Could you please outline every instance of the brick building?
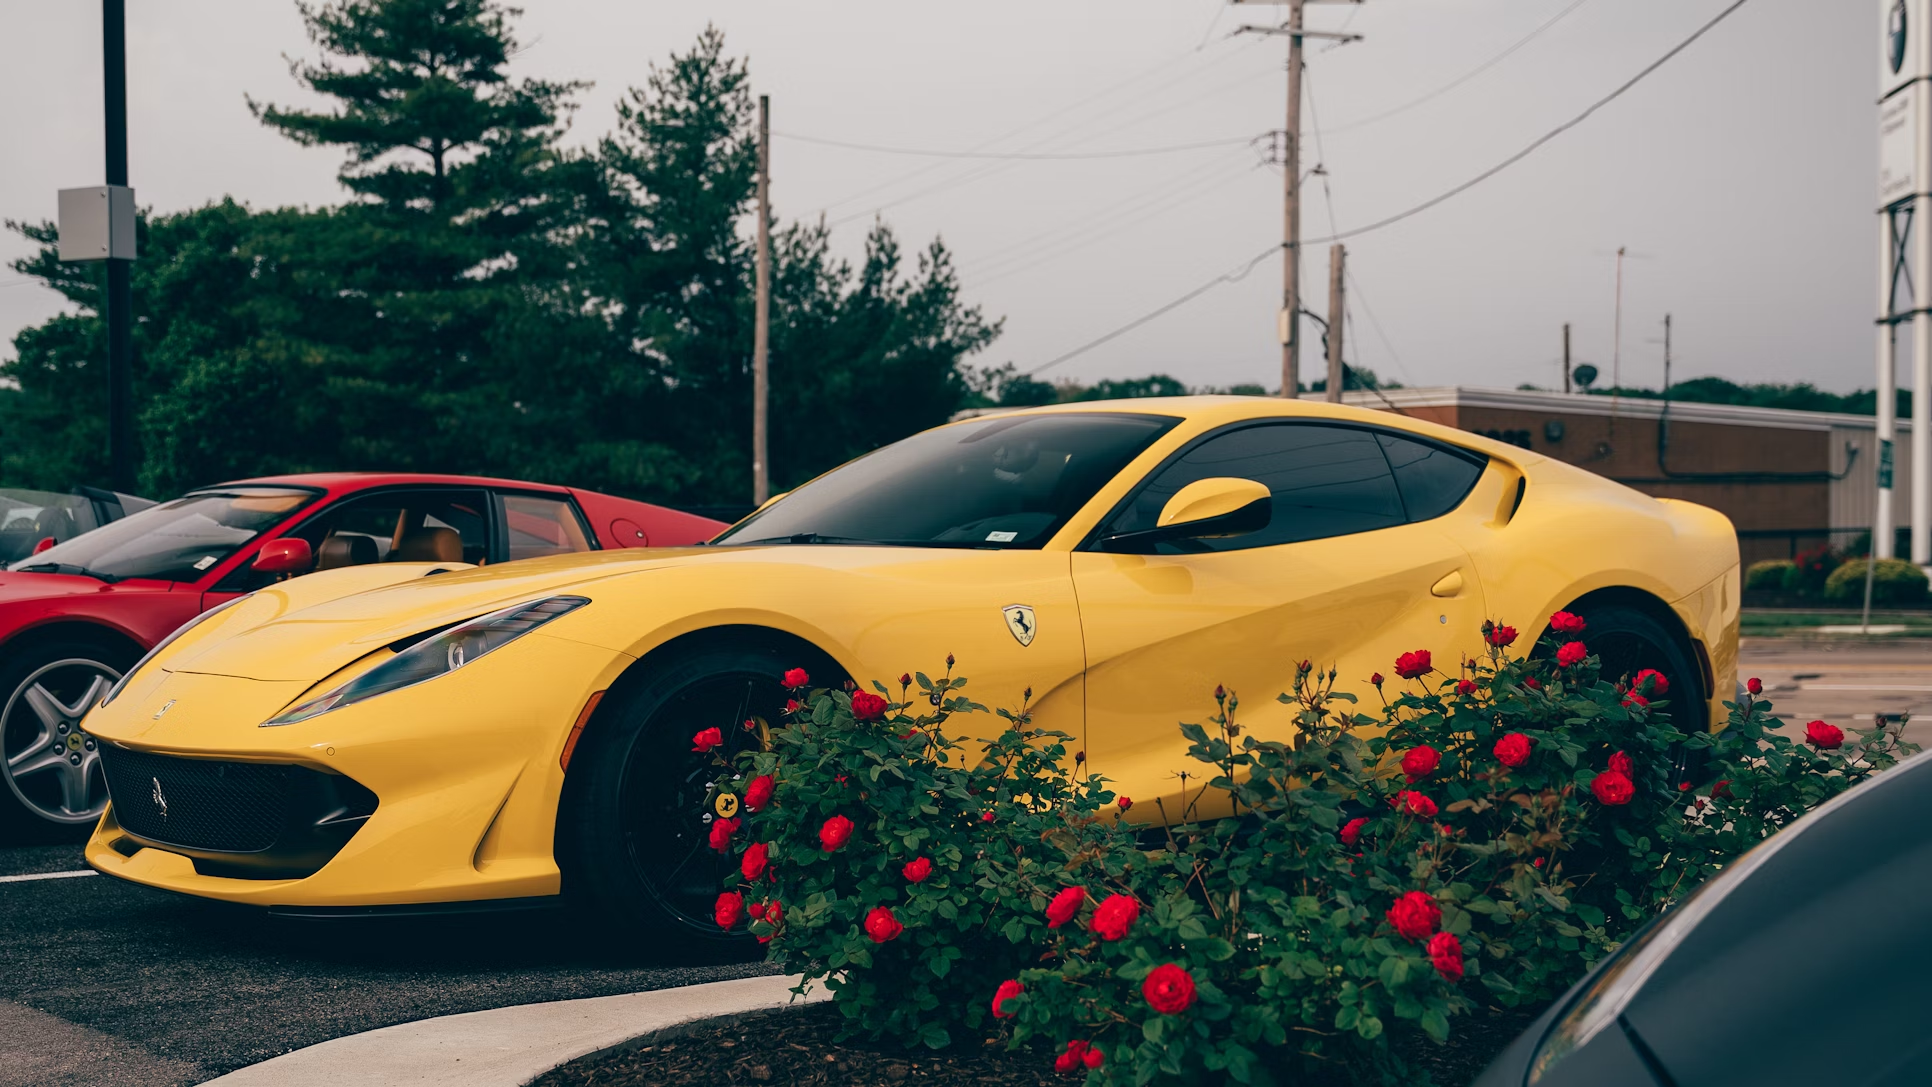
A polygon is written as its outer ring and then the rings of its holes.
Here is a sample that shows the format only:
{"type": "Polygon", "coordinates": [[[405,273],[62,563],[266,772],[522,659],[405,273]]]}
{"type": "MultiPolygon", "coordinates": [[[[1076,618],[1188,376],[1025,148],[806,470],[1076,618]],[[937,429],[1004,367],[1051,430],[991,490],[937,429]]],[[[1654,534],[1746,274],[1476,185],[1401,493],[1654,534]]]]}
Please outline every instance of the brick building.
{"type": "MultiPolygon", "coordinates": [[[[1737,527],[1744,561],[1791,557],[1801,550],[1828,541],[1844,547],[1870,528],[1874,513],[1876,449],[1873,417],[1734,406],[1455,386],[1347,393],[1349,404],[1392,411],[1483,434],[1583,467],[1652,495],[1694,501],[1726,513],[1737,527]]],[[[1907,518],[1909,420],[1900,420],[1895,459],[1895,515],[1903,523],[1907,518]]],[[[1909,554],[1902,540],[1897,554],[1909,554]]]]}

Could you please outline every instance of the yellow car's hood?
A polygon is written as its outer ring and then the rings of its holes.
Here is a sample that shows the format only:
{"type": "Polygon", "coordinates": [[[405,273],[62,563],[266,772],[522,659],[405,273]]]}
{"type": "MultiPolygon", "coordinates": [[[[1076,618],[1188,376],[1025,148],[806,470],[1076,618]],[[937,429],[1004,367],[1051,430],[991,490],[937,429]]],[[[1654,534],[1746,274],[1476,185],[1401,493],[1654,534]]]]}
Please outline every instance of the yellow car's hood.
{"type": "Polygon", "coordinates": [[[705,554],[693,549],[636,549],[532,560],[497,566],[452,570],[426,565],[418,571],[383,571],[387,574],[409,573],[408,579],[370,589],[356,577],[335,578],[331,572],[296,579],[265,589],[218,617],[219,636],[194,638],[160,663],[169,671],[264,680],[317,680],[389,644],[535,598],[582,589],[613,576],[676,566],[705,554]]]}

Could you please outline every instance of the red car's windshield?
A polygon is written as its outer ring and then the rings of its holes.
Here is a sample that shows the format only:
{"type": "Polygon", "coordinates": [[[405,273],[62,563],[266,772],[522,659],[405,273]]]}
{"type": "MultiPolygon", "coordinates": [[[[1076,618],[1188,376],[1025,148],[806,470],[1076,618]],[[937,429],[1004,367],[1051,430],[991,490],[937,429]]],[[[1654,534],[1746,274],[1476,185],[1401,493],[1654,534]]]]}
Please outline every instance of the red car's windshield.
{"type": "Polygon", "coordinates": [[[201,491],[136,513],[10,565],[14,571],[79,574],[114,581],[134,578],[193,582],[239,548],[318,497],[314,492],[291,488],[250,486],[201,491]]]}

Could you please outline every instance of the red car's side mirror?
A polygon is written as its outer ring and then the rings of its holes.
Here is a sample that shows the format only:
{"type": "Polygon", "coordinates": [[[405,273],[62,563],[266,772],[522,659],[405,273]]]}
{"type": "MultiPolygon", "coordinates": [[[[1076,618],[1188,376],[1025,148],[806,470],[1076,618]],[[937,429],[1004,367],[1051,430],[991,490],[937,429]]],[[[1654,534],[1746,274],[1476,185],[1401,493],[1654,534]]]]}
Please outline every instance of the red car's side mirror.
{"type": "Polygon", "coordinates": [[[257,572],[269,574],[305,573],[313,566],[314,558],[312,548],[306,540],[298,538],[278,538],[265,543],[250,567],[257,572]]]}

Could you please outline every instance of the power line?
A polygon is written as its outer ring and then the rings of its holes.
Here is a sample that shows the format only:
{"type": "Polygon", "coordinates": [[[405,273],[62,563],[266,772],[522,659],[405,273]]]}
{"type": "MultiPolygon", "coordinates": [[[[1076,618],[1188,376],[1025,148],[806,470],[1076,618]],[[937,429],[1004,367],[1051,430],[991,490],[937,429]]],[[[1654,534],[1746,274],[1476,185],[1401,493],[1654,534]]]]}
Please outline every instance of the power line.
{"type": "Polygon", "coordinates": [[[900,148],[849,142],[775,131],[774,136],[795,141],[867,152],[936,158],[1041,161],[1104,159],[1148,156],[1231,146],[1250,142],[1252,138],[1244,136],[1157,147],[1084,152],[1032,153],[1017,152],[949,151],[900,148]]]}
{"type": "Polygon", "coordinates": [[[1363,127],[1400,114],[1434,99],[1468,82],[1502,61],[1550,29],[1590,0],[1576,0],[1572,4],[1516,42],[1463,75],[1436,89],[1392,109],[1336,127],[1332,131],[1339,133],[1363,127]]]}
{"type": "Polygon", "coordinates": [[[1257,266],[1283,248],[1278,242],[1253,257],[1237,270],[1221,275],[1171,302],[1148,313],[1100,337],[1025,372],[1025,376],[1035,375],[1106,343],[1179,307],[1222,284],[1236,282],[1246,277],[1257,266]]]}
{"type": "MultiPolygon", "coordinates": [[[[1509,158],[1469,180],[1431,199],[1392,216],[1349,231],[1338,231],[1325,238],[1303,239],[1302,246],[1339,241],[1379,230],[1431,209],[1485,181],[1525,158],[1558,136],[1579,124],[1653,73],[1750,1],[1735,0],[1677,45],[1607,95],[1597,100],[1575,117],[1552,130],[1509,158]]],[[[1026,372],[1031,375],[1074,358],[1171,311],[1224,283],[1240,280],[1263,260],[1285,248],[1285,243],[1277,243],[1250,260],[1239,272],[1217,277],[1177,299],[1110,332],[1026,372]]]]}
{"type": "Polygon", "coordinates": [[[1367,301],[1352,267],[1345,267],[1344,273],[1348,280],[1352,297],[1358,302],[1405,382],[1409,384],[1414,384],[1413,376],[1406,370],[1406,366],[1367,301]]]}

